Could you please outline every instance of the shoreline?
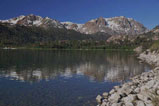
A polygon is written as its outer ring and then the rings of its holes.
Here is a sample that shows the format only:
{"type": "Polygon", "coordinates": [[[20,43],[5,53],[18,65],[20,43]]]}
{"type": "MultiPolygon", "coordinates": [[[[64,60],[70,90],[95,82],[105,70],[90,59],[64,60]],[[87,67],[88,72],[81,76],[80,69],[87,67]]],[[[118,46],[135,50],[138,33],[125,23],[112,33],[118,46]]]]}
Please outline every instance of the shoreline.
{"type": "Polygon", "coordinates": [[[155,52],[146,51],[146,52],[141,53],[138,58],[142,61],[147,63],[151,65],[156,67],[148,72],[144,72],[140,75],[135,76],[131,78],[131,81],[118,86],[114,86],[114,88],[109,92],[104,92],[101,97],[101,95],[96,96],[96,100],[98,104],[98,106],[158,106],[159,102],[159,54],[155,52]]]}
{"type": "Polygon", "coordinates": [[[88,49],[84,48],[79,49],[77,48],[67,48],[63,49],[53,48],[35,48],[29,47],[31,48],[27,47],[3,47],[5,48],[0,48],[0,50],[77,50],[82,51],[83,50],[87,51],[91,50],[96,51],[96,50],[109,51],[127,51],[134,52],[133,49],[120,49],[122,48],[116,49],[101,49],[95,48],[97,49],[91,48],[86,48],[88,49]]]}

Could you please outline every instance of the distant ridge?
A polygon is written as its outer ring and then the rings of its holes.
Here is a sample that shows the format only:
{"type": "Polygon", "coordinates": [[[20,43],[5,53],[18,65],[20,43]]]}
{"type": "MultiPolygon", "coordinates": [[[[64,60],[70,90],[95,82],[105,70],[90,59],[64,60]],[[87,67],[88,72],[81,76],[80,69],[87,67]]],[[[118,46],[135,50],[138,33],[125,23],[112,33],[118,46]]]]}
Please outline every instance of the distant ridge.
{"type": "Polygon", "coordinates": [[[1,23],[8,23],[12,25],[17,25],[15,24],[26,26],[33,26],[47,28],[53,27],[54,28],[64,28],[74,30],[81,33],[88,34],[94,34],[99,32],[106,33],[110,35],[136,35],[144,33],[148,31],[148,29],[142,24],[138,22],[131,18],[127,18],[123,16],[116,17],[110,18],[106,18],[100,17],[96,19],[93,19],[89,21],[84,24],[80,24],[69,22],[61,22],[54,19],[48,18],[49,17],[42,18],[41,16],[37,16],[32,14],[25,16],[24,15],[14,18],[12,18],[8,20],[0,20],[1,23]]]}

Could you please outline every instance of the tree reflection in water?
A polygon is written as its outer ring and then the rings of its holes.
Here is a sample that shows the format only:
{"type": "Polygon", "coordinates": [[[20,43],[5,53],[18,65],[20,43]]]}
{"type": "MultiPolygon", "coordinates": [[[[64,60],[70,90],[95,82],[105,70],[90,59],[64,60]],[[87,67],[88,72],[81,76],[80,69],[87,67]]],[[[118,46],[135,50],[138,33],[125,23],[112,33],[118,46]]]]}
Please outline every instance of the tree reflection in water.
{"type": "Polygon", "coordinates": [[[52,80],[59,76],[61,77],[70,78],[75,75],[83,76],[87,76],[91,81],[99,81],[122,82],[127,80],[131,77],[149,69],[150,68],[146,67],[143,63],[142,65],[138,62],[133,53],[129,52],[117,52],[95,51],[51,51],[25,50],[1,50],[0,53],[0,76],[2,77],[6,77],[15,80],[34,82],[36,82],[42,80],[52,80]]]}

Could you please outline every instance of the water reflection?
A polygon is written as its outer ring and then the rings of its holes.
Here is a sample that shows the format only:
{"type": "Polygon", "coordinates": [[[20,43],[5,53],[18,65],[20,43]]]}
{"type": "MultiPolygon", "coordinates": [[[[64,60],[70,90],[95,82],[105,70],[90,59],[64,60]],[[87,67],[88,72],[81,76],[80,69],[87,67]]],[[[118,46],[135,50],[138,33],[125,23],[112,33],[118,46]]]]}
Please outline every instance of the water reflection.
{"type": "Polygon", "coordinates": [[[15,50],[2,50],[4,51],[0,51],[0,76],[2,77],[6,77],[12,80],[16,80],[33,82],[43,80],[50,80],[55,79],[55,78],[60,76],[61,77],[70,78],[74,76],[75,75],[83,76],[88,76],[88,78],[92,81],[102,81],[121,82],[127,80],[131,77],[135,75],[139,74],[148,69],[145,65],[143,65],[139,64],[135,57],[133,53],[129,52],[116,52],[94,51],[47,51],[15,50]]]}

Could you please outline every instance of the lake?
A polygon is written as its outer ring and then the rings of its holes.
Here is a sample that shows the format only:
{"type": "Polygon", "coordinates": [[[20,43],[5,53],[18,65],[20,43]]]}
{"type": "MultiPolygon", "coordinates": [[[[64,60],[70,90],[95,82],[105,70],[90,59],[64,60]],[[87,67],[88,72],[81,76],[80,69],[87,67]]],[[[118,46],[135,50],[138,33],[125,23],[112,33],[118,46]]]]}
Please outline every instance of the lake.
{"type": "Polygon", "coordinates": [[[65,50],[61,51],[41,50],[0,50],[0,106],[95,106],[96,104],[95,98],[99,94],[110,91],[114,86],[119,85],[129,80],[129,78],[134,76],[140,74],[145,71],[149,71],[150,69],[148,65],[139,63],[135,56],[135,54],[131,52],[111,52],[99,50],[99,51],[88,50],[83,51],[77,50],[71,51],[65,50]]]}

